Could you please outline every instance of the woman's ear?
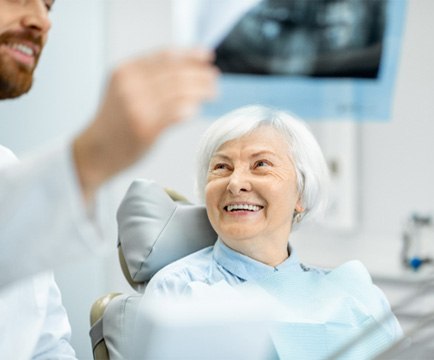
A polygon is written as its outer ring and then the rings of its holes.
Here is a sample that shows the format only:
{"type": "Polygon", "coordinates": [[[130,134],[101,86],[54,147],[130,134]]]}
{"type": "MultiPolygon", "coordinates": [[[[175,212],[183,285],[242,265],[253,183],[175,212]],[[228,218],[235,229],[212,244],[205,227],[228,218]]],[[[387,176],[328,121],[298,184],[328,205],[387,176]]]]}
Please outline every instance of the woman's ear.
{"type": "Polygon", "coordinates": [[[301,213],[305,211],[304,207],[302,206],[301,199],[298,199],[297,203],[296,204],[295,209],[294,209],[296,213],[301,213]]]}
{"type": "Polygon", "coordinates": [[[293,218],[293,222],[298,223],[302,220],[304,214],[303,213],[305,210],[303,206],[301,204],[301,200],[299,199],[296,204],[294,209],[293,218]]]}

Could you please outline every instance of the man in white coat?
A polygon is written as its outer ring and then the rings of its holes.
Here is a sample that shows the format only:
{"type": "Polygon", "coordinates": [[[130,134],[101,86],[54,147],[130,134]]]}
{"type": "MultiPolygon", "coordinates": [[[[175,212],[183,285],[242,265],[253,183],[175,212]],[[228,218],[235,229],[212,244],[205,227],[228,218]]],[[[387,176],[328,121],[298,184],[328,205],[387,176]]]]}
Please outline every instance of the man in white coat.
{"type": "MultiPolygon", "coordinates": [[[[0,358],[9,359],[76,359],[74,351],[70,344],[71,331],[66,311],[62,304],[60,292],[54,280],[52,272],[48,271],[16,281],[0,291],[0,331],[2,335],[0,339],[0,358]]],[[[0,169],[19,162],[10,150],[0,146],[0,169]]]]}
{"type": "MultiPolygon", "coordinates": [[[[138,160],[167,126],[187,118],[196,111],[201,102],[215,96],[217,70],[212,66],[212,53],[198,49],[186,51],[163,51],[122,64],[112,73],[98,111],[88,127],[70,142],[18,163],[10,151],[0,146],[0,311],[0,359],[63,359],[76,358],[69,343],[70,331],[69,323],[50,269],[72,260],[94,253],[102,241],[92,215],[95,191],[107,180],[138,160]]],[[[0,99],[16,98],[31,88],[34,70],[46,41],[50,27],[49,12],[55,0],[0,0],[0,99]]]]}

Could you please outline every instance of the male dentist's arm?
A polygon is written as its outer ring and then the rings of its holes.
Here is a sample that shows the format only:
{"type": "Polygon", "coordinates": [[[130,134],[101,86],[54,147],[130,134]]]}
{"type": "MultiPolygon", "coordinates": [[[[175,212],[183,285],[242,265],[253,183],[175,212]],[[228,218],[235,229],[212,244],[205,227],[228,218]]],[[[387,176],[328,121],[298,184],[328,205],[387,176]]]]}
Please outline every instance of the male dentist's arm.
{"type": "Polygon", "coordinates": [[[96,191],[106,181],[138,160],[168,126],[186,119],[197,111],[201,103],[215,96],[217,71],[211,64],[213,55],[203,50],[167,51],[136,59],[122,65],[113,72],[96,116],[86,129],[74,139],[73,143],[24,160],[20,164],[9,166],[0,172],[0,287],[18,279],[83,257],[98,251],[103,241],[87,209],[92,207],[96,191]]]}
{"type": "Polygon", "coordinates": [[[94,121],[74,142],[74,156],[81,186],[85,199],[92,199],[95,190],[106,180],[138,159],[153,143],[164,129],[168,126],[188,118],[195,114],[203,101],[210,99],[215,95],[215,83],[217,71],[211,64],[212,54],[202,50],[192,50],[187,52],[171,51],[161,52],[149,57],[135,60],[120,67],[113,74],[103,101],[94,121]]]}

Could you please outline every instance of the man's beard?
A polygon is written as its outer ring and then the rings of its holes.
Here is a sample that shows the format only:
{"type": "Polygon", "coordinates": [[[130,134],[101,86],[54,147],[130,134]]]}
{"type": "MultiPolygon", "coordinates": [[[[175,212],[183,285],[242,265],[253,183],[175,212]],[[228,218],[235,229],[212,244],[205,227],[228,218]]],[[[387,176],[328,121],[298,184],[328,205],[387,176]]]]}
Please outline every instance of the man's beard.
{"type": "MultiPolygon", "coordinates": [[[[15,98],[30,91],[33,81],[33,73],[39,58],[39,53],[36,58],[34,66],[30,67],[23,65],[6,55],[2,55],[0,52],[0,99],[6,99],[15,98]]],[[[0,34],[0,45],[5,45],[18,42],[21,40],[31,41],[37,44],[42,49],[42,41],[40,37],[36,37],[28,33],[17,34],[8,32],[10,33],[6,33],[0,34]]]]}

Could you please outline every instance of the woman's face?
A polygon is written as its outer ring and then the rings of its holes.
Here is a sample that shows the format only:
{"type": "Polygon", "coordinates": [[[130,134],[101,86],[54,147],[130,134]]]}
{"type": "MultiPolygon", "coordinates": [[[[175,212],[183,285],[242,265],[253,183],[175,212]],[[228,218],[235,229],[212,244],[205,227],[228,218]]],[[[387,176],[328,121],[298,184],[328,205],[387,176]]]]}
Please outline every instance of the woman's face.
{"type": "Polygon", "coordinates": [[[267,126],[262,126],[250,134],[224,143],[211,158],[205,190],[205,197],[208,216],[213,227],[223,242],[231,248],[265,263],[274,262],[268,258],[275,256],[287,257],[287,244],[292,222],[294,209],[302,210],[297,189],[296,173],[292,162],[289,156],[289,148],[285,139],[274,128],[267,126]]]}

